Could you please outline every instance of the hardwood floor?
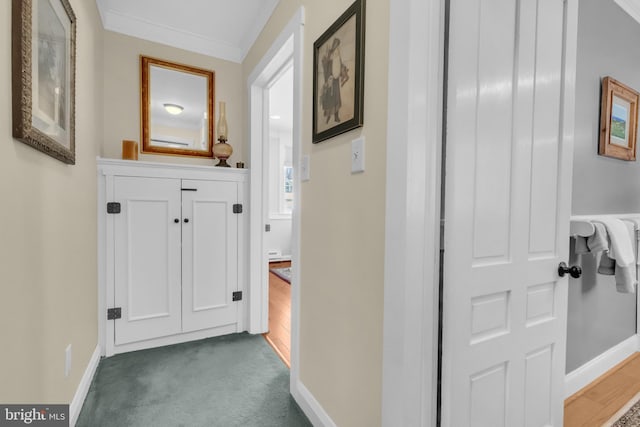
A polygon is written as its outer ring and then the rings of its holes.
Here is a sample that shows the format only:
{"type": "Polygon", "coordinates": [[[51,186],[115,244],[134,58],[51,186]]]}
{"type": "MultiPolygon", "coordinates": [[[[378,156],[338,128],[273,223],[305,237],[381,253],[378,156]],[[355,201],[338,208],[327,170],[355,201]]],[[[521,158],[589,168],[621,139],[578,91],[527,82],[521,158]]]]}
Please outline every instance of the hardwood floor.
{"type": "Polygon", "coordinates": [[[564,427],[590,426],[600,426],[612,416],[640,391],[640,353],[635,353],[588,386],[566,399],[565,404],[564,427]]]}
{"type": "MultiPolygon", "coordinates": [[[[274,349],[288,367],[290,367],[290,339],[291,317],[291,289],[290,284],[269,271],[269,332],[263,335],[267,341],[274,349]]],[[[274,268],[289,267],[292,263],[288,261],[284,262],[270,263],[269,268],[274,268]]]]}

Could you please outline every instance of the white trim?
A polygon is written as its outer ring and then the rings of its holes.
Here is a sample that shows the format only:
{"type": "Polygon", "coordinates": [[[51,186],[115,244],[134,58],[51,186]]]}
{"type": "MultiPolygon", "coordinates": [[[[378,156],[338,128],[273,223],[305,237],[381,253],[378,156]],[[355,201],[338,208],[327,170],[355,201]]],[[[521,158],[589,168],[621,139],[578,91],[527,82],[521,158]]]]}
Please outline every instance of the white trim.
{"type": "Polygon", "coordinates": [[[291,256],[289,255],[284,255],[277,257],[269,258],[269,262],[282,262],[291,261],[291,256]]]}
{"type": "MultiPolygon", "coordinates": [[[[294,39],[293,59],[294,65],[294,103],[292,161],[294,166],[294,188],[298,189],[294,196],[294,208],[292,214],[292,228],[291,255],[292,263],[295,267],[292,271],[291,308],[290,379],[290,388],[292,392],[298,392],[303,383],[299,380],[300,366],[300,291],[302,266],[301,261],[301,213],[302,199],[300,166],[302,162],[302,124],[303,88],[304,34],[305,10],[302,5],[291,22],[293,26],[297,22],[297,26],[292,28],[294,39]]],[[[308,417],[312,413],[306,412],[308,417]]]]}
{"type": "MultiPolygon", "coordinates": [[[[248,86],[250,157],[250,238],[249,251],[249,331],[253,333],[264,332],[268,327],[268,283],[266,266],[268,259],[264,236],[264,223],[268,209],[264,202],[263,140],[264,136],[262,121],[264,117],[264,89],[271,79],[287,61],[292,60],[294,76],[293,137],[292,153],[294,165],[299,166],[301,162],[301,139],[303,98],[302,94],[305,9],[302,5],[296,12],[250,75],[247,82],[248,86]]],[[[299,354],[300,294],[299,289],[302,266],[300,260],[300,244],[301,232],[300,221],[301,191],[297,191],[294,200],[294,208],[292,216],[292,252],[291,257],[294,267],[291,283],[291,320],[290,391],[309,419],[331,419],[321,415],[325,412],[299,380],[300,365],[299,354]]],[[[294,167],[294,187],[301,189],[300,167],[294,167]]]]}
{"type": "Polygon", "coordinates": [[[70,418],[69,423],[70,427],[74,427],[77,421],[87,395],[100,360],[100,345],[97,345],[91,357],[75,393],[69,408],[69,414],[70,418]]]}
{"type": "MultiPolygon", "coordinates": [[[[251,73],[247,81],[249,113],[250,118],[248,131],[250,143],[249,161],[250,169],[249,250],[249,320],[248,329],[250,333],[262,333],[268,331],[268,275],[265,267],[268,263],[267,249],[265,248],[264,225],[267,217],[268,207],[264,206],[265,176],[263,165],[263,148],[265,137],[263,122],[265,103],[265,88],[286,62],[291,61],[293,51],[294,83],[294,99],[293,160],[295,165],[300,151],[300,137],[301,115],[299,111],[301,104],[301,72],[302,62],[301,41],[304,22],[304,8],[301,6],[251,73]]],[[[296,233],[295,225],[296,217],[295,212],[292,216],[294,223],[292,233],[292,253],[299,235],[299,228],[296,233]]],[[[299,179],[294,176],[294,185],[299,186],[299,179]]],[[[293,252],[292,259],[297,259],[293,252]]]]}
{"type": "MultiPolygon", "coordinates": [[[[106,203],[106,197],[107,179],[102,179],[99,167],[97,167],[97,198],[96,202],[97,232],[97,268],[98,275],[97,279],[98,287],[97,306],[98,342],[101,356],[106,356],[106,326],[105,315],[107,308],[107,285],[108,281],[107,272],[107,256],[108,246],[106,237],[107,233],[107,221],[101,213],[104,208],[104,203],[106,203]]],[[[96,161],[100,163],[100,157],[96,161]]]]}
{"type": "Polygon", "coordinates": [[[111,175],[116,174],[130,176],[150,176],[166,178],[179,178],[188,177],[188,179],[210,179],[214,175],[216,180],[222,180],[239,181],[238,176],[248,175],[248,169],[228,168],[222,168],[211,166],[166,163],[143,161],[111,159],[97,157],[97,162],[100,174],[111,175]]]}
{"type": "Polygon", "coordinates": [[[616,3],[628,14],[635,20],[640,23],[640,0],[615,0],[616,3]]]}
{"type": "MultiPolygon", "coordinates": [[[[110,357],[117,354],[141,350],[161,347],[178,344],[225,335],[242,332],[240,319],[236,324],[227,325],[201,330],[189,332],[185,332],[174,335],[139,341],[125,344],[117,345],[112,342],[108,342],[106,347],[106,357],[110,357]]],[[[238,320],[241,316],[241,313],[238,313],[238,320]]],[[[109,330],[113,330],[112,326],[109,330]]],[[[115,322],[108,322],[112,324],[115,322]]]]}
{"type": "Polygon", "coordinates": [[[269,219],[272,220],[291,220],[292,218],[292,213],[270,213],[269,215],[269,219]]]}
{"type": "Polygon", "coordinates": [[[241,40],[235,43],[198,34],[168,25],[158,23],[109,8],[105,0],[96,0],[104,29],[135,37],[226,60],[241,64],[254,43],[260,34],[278,4],[279,0],[264,1],[261,9],[241,40]]]}
{"type": "Polygon", "coordinates": [[[160,24],[138,17],[125,14],[117,11],[100,8],[103,26],[107,30],[150,41],[230,61],[240,64],[243,58],[243,53],[240,47],[232,45],[227,42],[210,38],[169,26],[160,24]]]}
{"type": "MultiPolygon", "coordinates": [[[[570,229],[573,170],[573,157],[575,138],[575,111],[576,89],[577,51],[579,9],[579,0],[565,0],[564,9],[563,61],[562,66],[563,75],[561,101],[561,132],[559,136],[562,140],[560,157],[562,161],[559,166],[558,183],[565,183],[559,186],[559,192],[557,196],[558,212],[569,213],[568,217],[558,218],[558,221],[567,222],[559,227],[565,235],[556,236],[556,242],[563,242],[558,248],[560,254],[568,259],[569,253],[569,240],[567,235],[570,229]]],[[[561,327],[564,334],[562,342],[562,348],[558,348],[556,356],[561,362],[555,363],[551,373],[553,377],[552,383],[562,387],[562,375],[565,374],[565,398],[567,389],[566,384],[566,368],[567,338],[568,306],[568,281],[561,281],[557,283],[566,288],[561,292],[557,293],[563,297],[558,299],[557,303],[561,305],[563,310],[561,327]]],[[[552,393],[552,417],[558,424],[562,424],[564,409],[562,390],[557,390],[552,393]]]]}
{"type": "Polygon", "coordinates": [[[382,426],[408,425],[423,426],[436,424],[438,324],[438,304],[441,148],[444,50],[444,0],[412,0],[390,3],[389,88],[387,151],[387,190],[386,201],[382,408],[382,426]]]}
{"type": "Polygon", "coordinates": [[[249,291],[248,306],[249,319],[247,327],[250,333],[263,333],[268,331],[268,294],[263,285],[268,275],[263,267],[268,260],[268,254],[264,254],[263,247],[265,240],[263,233],[264,221],[263,194],[265,186],[264,175],[262,168],[262,157],[264,150],[262,144],[264,137],[262,122],[264,103],[260,101],[263,97],[263,88],[250,84],[248,89],[249,99],[249,138],[250,142],[249,163],[250,167],[249,216],[249,267],[248,287],[249,291]],[[251,102],[254,98],[257,102],[251,102]]]}
{"type": "Polygon", "coordinates": [[[300,407],[307,416],[312,425],[316,427],[335,427],[337,426],[328,414],[305,386],[298,380],[295,387],[292,388],[292,395],[300,407]]]}
{"type": "Polygon", "coordinates": [[[634,335],[598,356],[566,375],[565,380],[565,398],[569,397],[577,392],[604,374],[609,370],[637,351],[640,351],[640,340],[638,335],[634,335]]]}
{"type": "MultiPolygon", "coordinates": [[[[268,138],[264,124],[265,111],[268,107],[266,90],[273,77],[278,73],[284,63],[291,61],[291,56],[294,51],[294,30],[302,26],[298,13],[285,28],[250,75],[248,82],[249,128],[250,150],[249,156],[250,172],[250,185],[249,240],[249,320],[248,329],[250,333],[263,333],[268,331],[268,273],[266,267],[268,263],[268,250],[264,236],[264,228],[269,210],[265,194],[268,189],[266,184],[268,181],[267,172],[263,166],[263,154],[267,152],[268,138]]],[[[292,152],[294,162],[299,151],[299,131],[294,128],[292,152]]],[[[299,80],[296,82],[295,67],[294,63],[294,99],[300,91],[299,80]]],[[[294,116],[300,113],[294,108],[294,116]]],[[[292,241],[296,238],[292,231],[292,241]]],[[[298,184],[294,179],[294,186],[298,184]]]]}

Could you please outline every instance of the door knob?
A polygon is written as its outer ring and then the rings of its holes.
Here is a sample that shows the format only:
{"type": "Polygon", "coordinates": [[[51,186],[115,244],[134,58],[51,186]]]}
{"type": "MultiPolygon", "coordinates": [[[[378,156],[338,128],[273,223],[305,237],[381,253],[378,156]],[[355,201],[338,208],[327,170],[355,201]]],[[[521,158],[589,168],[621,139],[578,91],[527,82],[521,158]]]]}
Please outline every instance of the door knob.
{"type": "Polygon", "coordinates": [[[187,219],[186,217],[184,220],[184,223],[188,223],[189,221],[188,217],[187,219]]]}
{"type": "Polygon", "coordinates": [[[174,223],[178,223],[181,221],[177,218],[175,218],[174,221],[174,223]]]}
{"type": "Polygon", "coordinates": [[[558,267],[558,273],[560,277],[564,277],[566,275],[565,274],[569,273],[571,277],[575,278],[579,278],[580,277],[582,273],[582,269],[578,266],[574,266],[568,267],[566,263],[565,262],[561,262],[558,267]]]}

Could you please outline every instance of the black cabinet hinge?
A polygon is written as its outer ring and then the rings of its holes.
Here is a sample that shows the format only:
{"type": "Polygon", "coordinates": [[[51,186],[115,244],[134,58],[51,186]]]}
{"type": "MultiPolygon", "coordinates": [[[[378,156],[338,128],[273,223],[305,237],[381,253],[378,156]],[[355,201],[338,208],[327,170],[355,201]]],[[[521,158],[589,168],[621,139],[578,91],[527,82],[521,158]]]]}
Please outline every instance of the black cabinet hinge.
{"type": "Polygon", "coordinates": [[[243,292],[241,291],[237,291],[232,293],[232,301],[241,301],[243,297],[243,292]]]}
{"type": "Polygon", "coordinates": [[[241,204],[234,204],[233,207],[233,213],[235,214],[239,214],[243,213],[243,205],[241,204]]]}
{"type": "Polygon", "coordinates": [[[121,204],[118,202],[111,202],[107,203],[107,213],[110,214],[120,214],[121,212],[121,204]]]}
{"type": "Polygon", "coordinates": [[[120,319],[121,317],[121,308],[119,307],[115,308],[113,308],[107,309],[107,319],[110,320],[120,319]]]}

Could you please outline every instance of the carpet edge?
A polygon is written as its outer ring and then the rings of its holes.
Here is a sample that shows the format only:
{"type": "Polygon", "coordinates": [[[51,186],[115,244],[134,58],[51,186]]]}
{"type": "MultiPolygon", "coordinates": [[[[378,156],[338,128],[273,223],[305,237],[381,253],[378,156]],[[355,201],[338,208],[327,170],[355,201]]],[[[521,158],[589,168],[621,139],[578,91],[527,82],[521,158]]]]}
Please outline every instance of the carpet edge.
{"type": "Polygon", "coordinates": [[[635,395],[619,410],[604,423],[603,422],[602,427],[610,427],[625,414],[640,400],[640,392],[635,395]]]}

